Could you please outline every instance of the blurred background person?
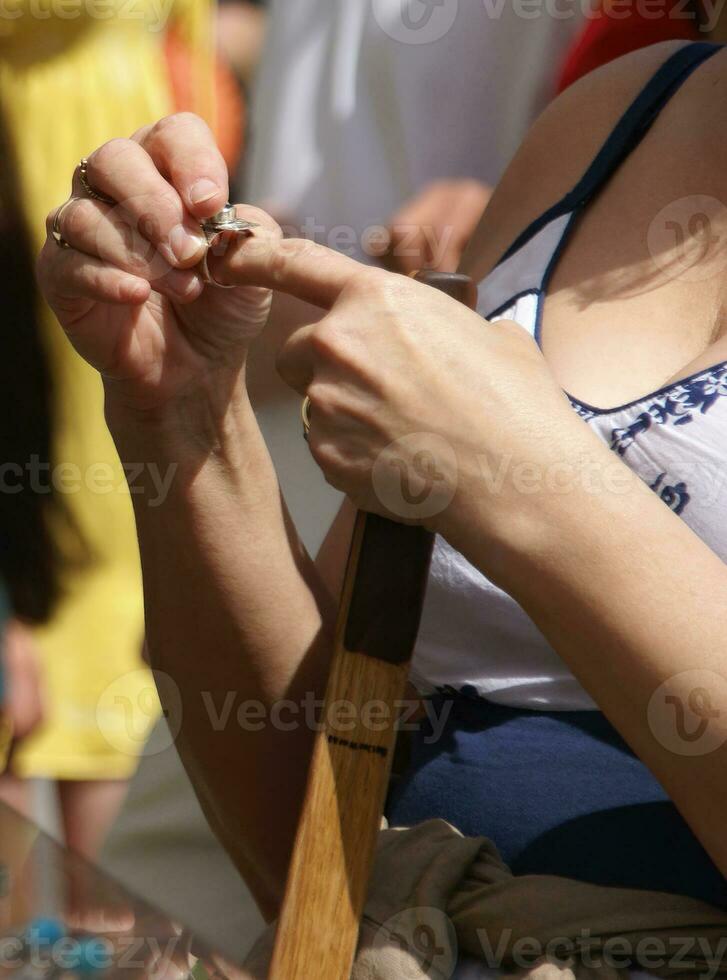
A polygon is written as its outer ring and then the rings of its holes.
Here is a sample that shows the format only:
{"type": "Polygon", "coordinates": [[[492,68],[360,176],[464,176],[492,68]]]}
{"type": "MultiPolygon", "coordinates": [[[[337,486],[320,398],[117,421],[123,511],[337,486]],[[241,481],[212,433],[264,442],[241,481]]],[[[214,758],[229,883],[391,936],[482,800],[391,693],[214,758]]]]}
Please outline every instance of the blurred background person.
{"type": "MultiPolygon", "coordinates": [[[[93,856],[119,805],[156,710],[153,684],[141,662],[143,616],[136,539],[124,475],[104,424],[101,388],[97,379],[51,326],[47,309],[40,310],[42,344],[49,367],[53,396],[48,409],[54,424],[53,469],[41,455],[41,477],[45,485],[56,485],[89,553],[87,563],[63,570],[58,608],[47,622],[33,629],[47,705],[43,722],[18,748],[12,759],[16,776],[57,781],[65,841],[84,854],[93,856]]],[[[185,107],[199,112],[219,131],[229,164],[236,164],[244,119],[237,84],[215,61],[211,8],[206,0],[8,0],[0,14],[0,103],[18,164],[18,200],[36,245],[43,239],[44,216],[54,200],[69,194],[68,176],[90,148],[120,132],[130,132],[163,114],[185,107]]],[[[63,547],[68,532],[56,522],[53,529],[55,545],[63,547]]],[[[15,364],[19,384],[23,375],[15,364]]]]}
{"type": "Polygon", "coordinates": [[[29,809],[28,785],[14,774],[12,760],[15,752],[42,720],[44,695],[32,628],[47,623],[58,603],[62,568],[72,557],[67,547],[74,542],[75,561],[83,560],[83,544],[74,533],[58,496],[50,486],[48,492],[38,492],[27,464],[33,459],[52,460],[52,380],[41,338],[34,270],[34,253],[21,207],[15,161],[5,125],[0,117],[0,263],[4,271],[4,299],[2,325],[3,354],[0,363],[0,716],[4,735],[3,756],[0,762],[0,798],[21,810],[29,809]],[[52,523],[65,526],[65,558],[51,530],[52,523]]]}
{"type": "Polygon", "coordinates": [[[656,9],[646,4],[635,2],[625,6],[616,0],[596,0],[591,14],[581,28],[570,47],[562,67],[558,83],[559,92],[589,72],[627,53],[667,40],[704,40],[717,27],[718,3],[707,0],[667,0],[656,9]]]}
{"type": "Polygon", "coordinates": [[[216,33],[218,47],[226,61],[233,70],[245,93],[251,91],[259,63],[267,27],[266,0],[217,0],[216,33]]]}

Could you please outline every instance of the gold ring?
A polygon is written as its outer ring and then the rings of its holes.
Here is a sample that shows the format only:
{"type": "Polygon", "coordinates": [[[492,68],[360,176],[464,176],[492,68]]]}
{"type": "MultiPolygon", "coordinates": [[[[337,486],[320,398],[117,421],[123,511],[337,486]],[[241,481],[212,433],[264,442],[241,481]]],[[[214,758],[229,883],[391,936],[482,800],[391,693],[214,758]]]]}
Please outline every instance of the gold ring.
{"type": "Polygon", "coordinates": [[[109,204],[116,204],[117,202],[109,196],[93,188],[90,183],[88,177],[88,162],[87,158],[82,158],[79,164],[79,177],[85,193],[91,198],[109,204]]]}
{"type": "Polygon", "coordinates": [[[303,424],[303,432],[304,438],[307,442],[308,440],[311,428],[311,399],[307,396],[302,400],[301,411],[301,416],[303,424]]]}
{"type": "Polygon", "coordinates": [[[76,199],[71,197],[61,205],[57,210],[53,219],[51,231],[51,236],[56,244],[61,248],[66,249],[71,248],[70,244],[62,237],[60,226],[60,221],[64,210],[76,199]]]}

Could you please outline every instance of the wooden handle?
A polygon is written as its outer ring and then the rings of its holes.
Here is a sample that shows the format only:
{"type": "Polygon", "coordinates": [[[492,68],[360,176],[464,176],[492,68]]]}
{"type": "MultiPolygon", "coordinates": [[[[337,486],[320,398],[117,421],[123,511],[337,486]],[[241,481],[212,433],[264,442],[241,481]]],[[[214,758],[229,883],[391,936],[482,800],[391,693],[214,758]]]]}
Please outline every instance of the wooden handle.
{"type": "MultiPolygon", "coordinates": [[[[419,626],[434,537],[422,527],[398,524],[378,516],[358,512],[340,603],[331,671],[325,698],[322,730],[317,734],[310,766],[308,784],[290,867],[268,980],[346,980],[350,976],[389,776],[396,731],[395,705],[405,694],[409,665],[419,626]]],[[[477,291],[469,277],[425,272],[417,278],[475,308],[477,291]]]]}

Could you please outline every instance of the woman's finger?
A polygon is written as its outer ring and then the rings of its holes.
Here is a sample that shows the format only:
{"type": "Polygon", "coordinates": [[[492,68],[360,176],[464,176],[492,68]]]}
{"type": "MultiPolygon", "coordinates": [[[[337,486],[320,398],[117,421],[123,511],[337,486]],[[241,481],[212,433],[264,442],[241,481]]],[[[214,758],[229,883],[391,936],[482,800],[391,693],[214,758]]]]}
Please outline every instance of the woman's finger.
{"type": "Polygon", "coordinates": [[[53,308],[59,313],[65,312],[80,301],[93,301],[112,304],[141,304],[148,298],[151,287],[146,280],[104,263],[101,259],[70,249],[59,249],[54,241],[47,239],[39,259],[38,271],[44,293],[53,308]]]}
{"type": "Polygon", "coordinates": [[[172,268],[155,246],[138,232],[123,210],[94,199],[83,197],[74,197],[53,211],[48,217],[46,225],[48,234],[55,230],[72,249],[101,259],[111,265],[149,281],[164,276],[172,268]]]}
{"type": "MultiPolygon", "coordinates": [[[[152,284],[154,288],[175,301],[188,302],[198,297],[204,287],[197,271],[172,268],[161,256],[154,246],[131,227],[127,217],[116,208],[90,198],[73,198],[49,215],[46,223],[49,240],[54,229],[58,232],[71,251],[99,260],[107,266],[152,284]]],[[[58,258],[65,260],[69,249],[62,249],[58,258]]]]}
{"type": "Polygon", "coordinates": [[[199,220],[210,216],[222,208],[228,200],[229,188],[227,168],[210,129],[202,119],[191,113],[179,113],[163,119],[138,134],[139,144],[154,162],[156,166],[169,180],[178,193],[186,209],[199,220]]]}
{"type": "Polygon", "coordinates": [[[282,239],[262,228],[251,237],[239,239],[229,247],[225,255],[208,259],[215,279],[224,284],[263,286],[289,294],[324,309],[331,309],[346,288],[358,285],[365,289],[367,285],[379,284],[390,274],[377,269],[372,269],[331,249],[308,240],[296,239],[282,239]]]}
{"type": "MultiPolygon", "coordinates": [[[[171,266],[184,268],[193,266],[204,253],[205,239],[198,223],[186,210],[178,192],[162,175],[154,161],[139,143],[131,139],[115,139],[103,145],[88,157],[86,174],[88,183],[92,189],[109,197],[118,204],[112,206],[119,223],[127,226],[130,233],[148,241],[171,266]]],[[[74,196],[88,197],[78,170],[73,180],[74,196]]]]}
{"type": "Polygon", "coordinates": [[[315,363],[315,356],[312,343],[312,338],[317,325],[309,325],[297,329],[288,339],[279,352],[276,359],[276,366],[278,373],[284,382],[302,395],[306,394],[314,375],[315,363]]]}
{"type": "Polygon", "coordinates": [[[173,269],[153,244],[136,230],[123,210],[90,198],[73,198],[49,215],[47,221],[48,235],[55,228],[71,249],[99,259],[110,266],[152,283],[157,290],[175,300],[185,301],[200,294],[203,285],[196,269],[173,269]]]}

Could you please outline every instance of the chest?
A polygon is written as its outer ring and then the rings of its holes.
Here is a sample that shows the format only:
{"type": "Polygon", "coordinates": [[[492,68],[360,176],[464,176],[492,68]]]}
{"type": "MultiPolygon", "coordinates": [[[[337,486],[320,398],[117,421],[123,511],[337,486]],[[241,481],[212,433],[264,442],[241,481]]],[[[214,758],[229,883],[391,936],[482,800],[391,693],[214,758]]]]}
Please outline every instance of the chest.
{"type": "Polygon", "coordinates": [[[545,283],[540,326],[542,350],[562,388],[589,403],[603,407],[618,405],[727,357],[725,302],[727,283],[727,208],[722,202],[722,177],[713,170],[692,166],[699,149],[692,145],[689,154],[668,154],[656,130],[576,217],[560,245],[545,283]]]}

